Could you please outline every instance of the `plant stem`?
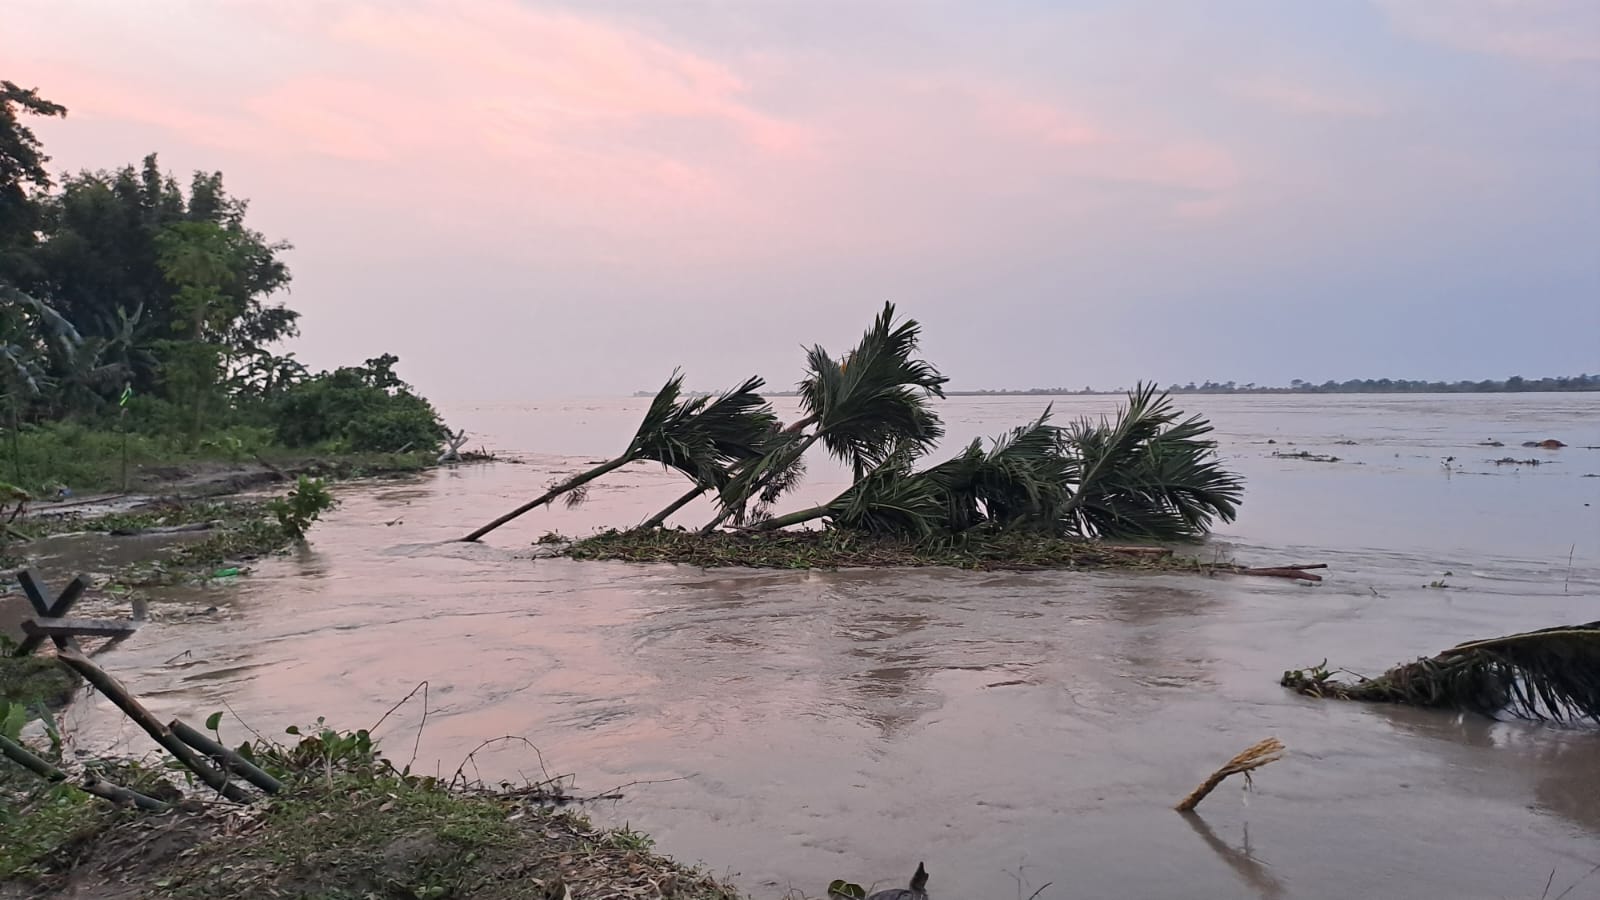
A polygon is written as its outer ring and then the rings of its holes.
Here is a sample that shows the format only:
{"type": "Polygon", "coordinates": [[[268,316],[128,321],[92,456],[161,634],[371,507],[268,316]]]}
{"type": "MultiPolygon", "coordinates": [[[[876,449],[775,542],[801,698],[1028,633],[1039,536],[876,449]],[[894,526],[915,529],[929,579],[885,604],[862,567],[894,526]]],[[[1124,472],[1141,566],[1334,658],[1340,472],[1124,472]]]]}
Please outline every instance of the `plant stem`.
{"type": "MultiPolygon", "coordinates": [[[[741,504],[761,491],[776,475],[802,456],[821,436],[820,430],[805,437],[788,456],[781,465],[771,467],[766,475],[756,481],[742,499],[741,504]]],[[[713,532],[731,517],[734,511],[733,507],[725,505],[723,509],[713,521],[700,530],[700,534],[705,535],[713,532]]]]}

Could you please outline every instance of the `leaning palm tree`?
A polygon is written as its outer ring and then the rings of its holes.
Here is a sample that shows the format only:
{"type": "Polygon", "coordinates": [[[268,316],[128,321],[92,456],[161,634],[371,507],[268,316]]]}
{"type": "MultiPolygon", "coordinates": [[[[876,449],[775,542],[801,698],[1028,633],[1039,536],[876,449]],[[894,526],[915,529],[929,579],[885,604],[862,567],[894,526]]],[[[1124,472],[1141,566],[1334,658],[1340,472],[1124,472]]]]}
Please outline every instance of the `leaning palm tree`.
{"type": "Polygon", "coordinates": [[[903,447],[932,448],[944,433],[939,416],[927,406],[928,397],[943,397],[942,386],[948,381],[930,363],[915,357],[922,327],[914,320],[896,323],[893,303],[887,304],[854,350],[838,360],[818,345],[807,352],[807,374],[798,389],[804,416],[783,431],[790,438],[771,440],[765,453],[742,464],[718,496],[722,511],[702,532],[708,533],[732,518],[742,517],[753,500],[773,499],[772,486],[795,480],[795,472],[806,451],[820,441],[831,454],[851,464],[857,481],[886,462],[903,447]]]}
{"type": "Polygon", "coordinates": [[[1462,644],[1430,657],[1394,667],[1380,676],[1351,683],[1334,680],[1325,665],[1312,669],[1285,672],[1280,684],[1311,696],[1469,710],[1492,717],[1503,710],[1521,718],[1562,721],[1589,719],[1600,724],[1600,621],[1579,625],[1561,626],[1462,644]]]}
{"type": "Polygon", "coordinates": [[[1083,537],[1164,540],[1191,539],[1207,532],[1213,520],[1234,521],[1242,494],[1242,479],[1223,468],[1215,453],[1215,443],[1205,437],[1213,430],[1208,421],[1196,415],[1182,420],[1167,394],[1157,394],[1154,386],[1139,385],[1128,396],[1128,402],[1114,422],[1079,420],[1064,432],[1073,492],[1060,513],[1063,532],[1083,537]]]}
{"type": "Polygon", "coordinates": [[[654,460],[688,475],[697,485],[726,483],[726,470],[734,461],[755,455],[778,424],[770,405],[757,392],[765,382],[759,378],[752,378],[736,388],[714,398],[704,397],[687,400],[682,399],[682,374],[675,373],[654,398],[626,451],[612,460],[555,484],[544,494],[476,530],[461,540],[473,542],[504,524],[564,494],[581,501],[584,487],[591,481],[637,460],[654,460]]]}
{"type": "Polygon", "coordinates": [[[1036,420],[994,440],[986,451],[980,438],[949,460],[916,473],[909,466],[920,453],[918,448],[906,447],[828,503],[762,521],[752,527],[756,530],[773,530],[824,518],[839,528],[916,538],[939,534],[954,534],[985,526],[1053,532],[1061,508],[1069,495],[1067,475],[1071,464],[1065,459],[1060,429],[1049,423],[1049,409],[1036,420]]]}

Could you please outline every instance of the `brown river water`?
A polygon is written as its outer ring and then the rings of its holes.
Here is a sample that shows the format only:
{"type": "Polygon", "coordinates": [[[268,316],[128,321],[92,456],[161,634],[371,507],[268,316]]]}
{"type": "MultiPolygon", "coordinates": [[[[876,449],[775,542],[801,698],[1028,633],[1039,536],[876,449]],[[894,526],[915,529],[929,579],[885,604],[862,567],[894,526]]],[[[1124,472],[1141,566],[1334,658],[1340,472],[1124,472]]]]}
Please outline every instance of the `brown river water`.
{"type": "MultiPolygon", "coordinates": [[[[448,775],[484,738],[527,736],[550,773],[574,773],[580,794],[638,781],[592,814],[651,833],[662,851],[726,874],[757,898],[821,892],[834,877],[898,887],[923,859],[937,898],[1044,898],[1519,898],[1599,896],[1600,810],[1600,732],[1302,698],[1276,685],[1281,672],[1322,661],[1368,674],[1468,639],[1600,618],[1600,477],[1600,396],[1576,395],[1179,398],[1218,423],[1222,452],[1249,480],[1241,518],[1196,552],[1250,563],[1327,562],[1327,582],[1313,587],[1275,579],[1098,573],[966,573],[933,569],[818,572],[715,570],[535,559],[528,544],[541,533],[637,523],[681,492],[682,479],[643,465],[614,474],[578,509],[538,510],[473,546],[448,541],[540,491],[551,478],[623,447],[646,400],[610,400],[446,409],[480,443],[523,461],[436,471],[411,481],[341,486],[342,507],[314,530],[312,546],[234,582],[180,595],[215,614],[156,619],[101,661],[162,715],[201,719],[226,704],[263,733],[322,716],[343,727],[364,727],[425,680],[428,711],[412,700],[380,729],[390,755],[448,775]],[[1226,758],[1268,735],[1281,738],[1290,755],[1258,772],[1250,793],[1230,779],[1190,819],[1170,807],[1226,758]],[[1334,464],[1271,456],[1301,450],[1340,456],[1334,464]],[[1551,436],[1574,445],[1555,452],[1520,447],[1551,436]],[[1491,464],[1502,456],[1541,459],[1541,466],[1491,464]]],[[[1042,397],[954,398],[943,405],[952,443],[999,432],[1038,413],[1042,397]]],[[[79,746],[149,749],[143,734],[95,700],[65,715],[79,746]]],[[[522,744],[477,755],[485,780],[540,778],[541,760],[522,744]]],[[[797,504],[836,492],[844,472],[819,459],[797,504]]],[[[1057,398],[1059,415],[1109,412],[1116,398],[1057,398]]],[[[229,717],[223,734],[242,740],[246,726],[229,717]]],[[[693,525],[707,514],[692,506],[680,518],[693,525]]]]}

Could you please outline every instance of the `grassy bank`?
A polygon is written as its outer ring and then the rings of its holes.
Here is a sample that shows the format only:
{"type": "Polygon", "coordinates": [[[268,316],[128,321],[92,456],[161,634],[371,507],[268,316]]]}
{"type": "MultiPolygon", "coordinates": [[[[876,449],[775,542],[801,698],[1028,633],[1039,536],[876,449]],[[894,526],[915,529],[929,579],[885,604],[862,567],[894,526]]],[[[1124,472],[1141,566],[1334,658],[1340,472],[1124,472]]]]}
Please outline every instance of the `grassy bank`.
{"type": "MultiPolygon", "coordinates": [[[[685,531],[657,530],[607,531],[566,545],[557,552],[572,559],[678,563],[706,568],[737,567],[793,569],[871,567],[914,567],[937,566],[971,570],[1017,570],[1131,568],[1158,571],[1204,571],[1214,567],[1174,555],[1170,550],[1158,547],[1114,546],[1081,540],[1024,533],[970,534],[956,540],[922,541],[875,537],[848,531],[717,532],[705,535],[685,531]]],[[[540,541],[547,544],[564,543],[564,539],[551,535],[540,541]]]]}
{"type": "MultiPolygon", "coordinates": [[[[0,896],[120,896],[197,898],[318,897],[333,900],[365,898],[551,898],[597,896],[669,896],[686,900],[736,900],[737,894],[711,877],[653,853],[650,838],[632,831],[596,829],[580,814],[550,805],[541,790],[493,791],[398,772],[354,735],[323,731],[306,736],[293,748],[257,742],[250,749],[257,762],[284,781],[283,792],[249,806],[180,802],[164,814],[141,813],[115,808],[68,785],[45,786],[1,759],[0,788],[7,800],[0,815],[0,896]]],[[[176,789],[162,784],[157,768],[121,764],[115,774],[120,782],[164,799],[176,800],[176,789]]]]}
{"type": "Polygon", "coordinates": [[[157,489],[208,476],[224,476],[230,472],[271,472],[270,466],[293,474],[305,473],[344,477],[402,471],[414,471],[431,466],[438,455],[431,448],[415,452],[352,452],[334,444],[292,448],[274,442],[270,429],[239,427],[209,432],[196,442],[175,435],[156,435],[92,429],[69,423],[25,427],[19,434],[0,440],[0,480],[12,483],[41,500],[52,498],[61,486],[78,495],[118,492],[124,488],[124,442],[126,438],[127,489],[136,492],[157,489]]]}

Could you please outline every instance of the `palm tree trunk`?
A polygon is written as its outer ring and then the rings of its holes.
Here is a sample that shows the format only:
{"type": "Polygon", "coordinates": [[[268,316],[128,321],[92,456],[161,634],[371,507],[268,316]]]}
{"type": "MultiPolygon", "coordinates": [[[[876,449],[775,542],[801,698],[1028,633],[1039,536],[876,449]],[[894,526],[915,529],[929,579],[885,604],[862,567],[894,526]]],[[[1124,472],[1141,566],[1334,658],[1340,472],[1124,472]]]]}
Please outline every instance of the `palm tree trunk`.
{"type": "Polygon", "coordinates": [[[823,505],[797,511],[778,517],[767,519],[752,526],[751,530],[760,531],[768,531],[781,529],[825,517],[829,514],[829,506],[823,505]]]}
{"type": "Polygon", "coordinates": [[[640,527],[641,531],[657,528],[663,525],[666,519],[693,500],[705,492],[706,488],[698,485],[645,522],[640,527]]]}
{"type": "Polygon", "coordinates": [[[541,505],[547,504],[557,497],[619,468],[634,460],[629,456],[623,456],[610,461],[598,467],[574,476],[555,486],[539,497],[486,524],[470,534],[459,540],[463,542],[475,542],[486,534],[515,519],[541,505]]]}
{"type": "MultiPolygon", "coordinates": [[[[754,496],[768,484],[775,473],[780,472],[787,468],[789,464],[800,457],[820,438],[821,434],[820,430],[804,438],[785,462],[785,465],[771,467],[766,477],[759,480],[752,487],[745,500],[750,496],[754,496]]],[[[711,534],[727,520],[733,513],[732,508],[724,508],[713,521],[700,530],[699,534],[703,536],[711,534]]]]}

